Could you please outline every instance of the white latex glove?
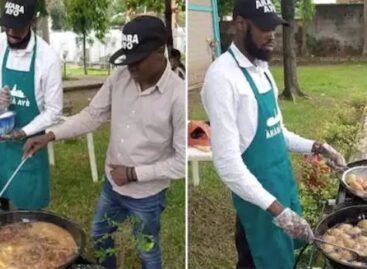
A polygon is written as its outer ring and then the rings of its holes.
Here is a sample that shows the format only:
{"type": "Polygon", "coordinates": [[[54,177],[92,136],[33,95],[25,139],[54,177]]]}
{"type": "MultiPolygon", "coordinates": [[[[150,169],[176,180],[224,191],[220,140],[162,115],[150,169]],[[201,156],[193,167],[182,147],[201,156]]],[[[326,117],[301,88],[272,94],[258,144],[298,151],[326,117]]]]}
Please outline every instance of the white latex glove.
{"type": "Polygon", "coordinates": [[[331,146],[329,144],[325,143],[323,144],[322,145],[320,151],[321,156],[322,156],[328,160],[329,160],[329,164],[330,163],[338,168],[344,168],[346,167],[346,163],[344,157],[331,146]]]}
{"type": "Polygon", "coordinates": [[[314,235],[312,230],[310,226],[307,221],[295,213],[295,212],[288,208],[285,208],[279,215],[275,217],[273,221],[275,225],[279,227],[285,231],[288,235],[294,238],[301,239],[308,242],[312,242],[314,239],[314,235]]]}
{"type": "Polygon", "coordinates": [[[0,111],[6,111],[9,106],[10,106],[11,98],[10,91],[8,87],[8,86],[3,87],[5,88],[0,89],[0,111]]]}

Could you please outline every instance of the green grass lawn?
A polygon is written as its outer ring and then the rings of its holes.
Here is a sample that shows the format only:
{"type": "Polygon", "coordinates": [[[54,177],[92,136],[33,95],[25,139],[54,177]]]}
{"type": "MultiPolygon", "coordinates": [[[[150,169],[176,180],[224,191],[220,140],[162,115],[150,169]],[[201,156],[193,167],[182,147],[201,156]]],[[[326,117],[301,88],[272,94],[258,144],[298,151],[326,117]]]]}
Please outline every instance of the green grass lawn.
{"type": "MultiPolygon", "coordinates": [[[[84,73],[84,69],[83,67],[70,65],[67,64],[66,67],[66,78],[69,79],[75,77],[85,76],[84,73]]],[[[108,75],[108,71],[107,69],[95,68],[87,68],[87,76],[106,76],[108,75]]],[[[64,78],[65,78],[65,76],[64,65],[62,70],[64,78]]]]}
{"type": "MultiPolygon", "coordinates": [[[[95,210],[95,206],[101,189],[102,182],[94,183],[92,182],[87,151],[87,146],[85,137],[68,140],[62,143],[56,143],[55,148],[55,152],[56,166],[52,168],[52,201],[49,210],[63,215],[79,223],[83,228],[86,233],[88,240],[86,251],[86,255],[90,257],[94,257],[93,249],[90,239],[90,228],[95,210]]],[[[171,269],[184,269],[185,229],[184,207],[185,191],[184,180],[173,181],[167,195],[167,208],[163,214],[161,230],[161,234],[164,268],[171,269]]],[[[117,237],[120,265],[118,268],[134,269],[141,268],[134,247],[130,226],[125,224],[120,227],[117,237]]],[[[99,178],[102,178],[104,171],[104,161],[109,138],[109,124],[105,124],[104,126],[94,133],[94,142],[98,165],[99,178]]],[[[91,97],[95,94],[95,91],[66,92],[65,97],[72,101],[74,114],[86,105],[91,97]]]]}
{"type": "MultiPolygon", "coordinates": [[[[362,117],[366,94],[367,76],[367,64],[356,64],[350,65],[303,66],[298,69],[299,80],[302,90],[309,95],[311,99],[298,99],[296,103],[285,101],[279,101],[287,128],[305,137],[329,142],[348,157],[352,153],[355,140],[355,135],[359,127],[362,117]]],[[[195,269],[227,269],[235,268],[236,254],[234,243],[234,222],[235,218],[230,199],[230,193],[218,177],[211,163],[202,162],[200,166],[200,173],[201,181],[199,187],[193,187],[189,168],[189,241],[190,245],[189,254],[189,267],[195,269]]],[[[208,119],[202,107],[198,91],[191,91],[189,95],[189,119],[208,119]]],[[[319,212],[313,208],[315,201],[309,201],[308,197],[302,197],[304,211],[310,222],[314,223],[319,217],[319,212]]],[[[292,160],[297,180],[302,180],[303,170],[301,164],[302,156],[292,154],[292,160]]],[[[280,90],[283,86],[282,67],[274,67],[272,70],[280,90]]],[[[335,183],[328,191],[326,196],[335,197],[335,183]]]]}

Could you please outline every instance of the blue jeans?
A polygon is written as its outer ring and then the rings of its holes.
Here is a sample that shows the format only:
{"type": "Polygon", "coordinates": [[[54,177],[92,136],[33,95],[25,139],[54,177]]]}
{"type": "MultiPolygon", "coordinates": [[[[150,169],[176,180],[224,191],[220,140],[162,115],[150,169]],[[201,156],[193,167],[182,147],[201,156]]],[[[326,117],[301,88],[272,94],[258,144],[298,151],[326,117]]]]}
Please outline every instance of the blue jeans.
{"type": "Polygon", "coordinates": [[[136,199],[118,194],[117,192],[113,191],[110,182],[106,179],[103,186],[102,192],[99,199],[96,212],[92,226],[92,235],[97,251],[101,252],[108,253],[99,263],[107,269],[116,269],[116,256],[113,251],[109,253],[109,250],[115,250],[115,245],[113,237],[113,233],[117,230],[117,223],[121,223],[129,217],[132,217],[134,236],[138,244],[139,257],[142,264],[142,269],[162,269],[161,255],[159,234],[160,230],[160,216],[165,207],[165,190],[155,195],[140,199],[136,199]],[[142,244],[146,247],[139,247],[139,242],[146,242],[149,244],[142,244]]]}

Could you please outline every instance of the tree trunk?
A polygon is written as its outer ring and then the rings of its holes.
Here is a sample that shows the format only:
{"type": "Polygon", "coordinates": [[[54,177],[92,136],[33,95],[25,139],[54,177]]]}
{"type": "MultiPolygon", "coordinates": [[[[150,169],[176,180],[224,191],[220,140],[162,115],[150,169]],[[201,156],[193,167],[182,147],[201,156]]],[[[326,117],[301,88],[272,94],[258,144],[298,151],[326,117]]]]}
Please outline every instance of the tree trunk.
{"type": "Polygon", "coordinates": [[[308,54],[307,41],[307,37],[308,23],[305,21],[303,21],[302,32],[302,36],[301,51],[301,55],[303,56],[307,56],[308,54]]]}
{"type": "Polygon", "coordinates": [[[171,0],[165,0],[165,21],[167,29],[168,34],[167,41],[168,52],[170,53],[170,52],[173,47],[173,43],[172,24],[172,5],[171,0]]]}
{"type": "Polygon", "coordinates": [[[172,0],[171,2],[172,16],[172,23],[171,28],[174,29],[178,27],[178,14],[179,14],[176,0],[172,0]]]}
{"type": "Polygon", "coordinates": [[[289,22],[289,27],[283,27],[283,51],[284,83],[285,87],[282,95],[285,99],[289,99],[295,101],[295,97],[300,96],[305,96],[301,91],[298,82],[297,71],[295,41],[294,36],[296,24],[294,17],[295,9],[294,0],[281,0],[281,4],[282,14],[283,18],[289,22]]]}
{"type": "Polygon", "coordinates": [[[49,30],[48,19],[49,17],[47,16],[45,16],[40,18],[39,26],[42,34],[42,38],[48,43],[50,43],[49,30]]]}
{"type": "Polygon", "coordinates": [[[87,69],[86,54],[86,34],[84,31],[83,36],[83,60],[84,70],[84,74],[87,75],[87,69]]]}
{"type": "Polygon", "coordinates": [[[366,56],[367,54],[367,0],[364,0],[364,40],[363,51],[363,55],[366,56]]]}
{"type": "MultiPolygon", "coordinates": [[[[0,14],[3,14],[4,2],[4,0],[0,0],[0,14]]],[[[1,32],[4,32],[5,31],[3,26],[0,26],[1,28],[1,32]]]]}

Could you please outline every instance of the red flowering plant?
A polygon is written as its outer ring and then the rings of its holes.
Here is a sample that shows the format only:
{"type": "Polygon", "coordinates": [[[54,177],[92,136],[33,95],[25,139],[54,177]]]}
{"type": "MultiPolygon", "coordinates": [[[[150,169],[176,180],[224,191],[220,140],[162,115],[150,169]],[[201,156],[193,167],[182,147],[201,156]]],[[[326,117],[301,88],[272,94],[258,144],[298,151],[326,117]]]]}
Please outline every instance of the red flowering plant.
{"type": "Polygon", "coordinates": [[[339,182],[326,162],[320,155],[314,154],[312,155],[305,155],[302,164],[302,177],[299,183],[300,196],[304,215],[311,224],[315,224],[319,221],[323,206],[327,200],[335,198],[336,193],[339,182]]]}
{"type": "Polygon", "coordinates": [[[323,188],[327,186],[328,184],[328,180],[330,177],[331,170],[329,166],[327,165],[326,161],[322,159],[322,157],[318,154],[313,154],[311,155],[304,155],[303,168],[303,180],[307,182],[310,189],[314,191],[317,191],[319,187],[323,188]]]}

